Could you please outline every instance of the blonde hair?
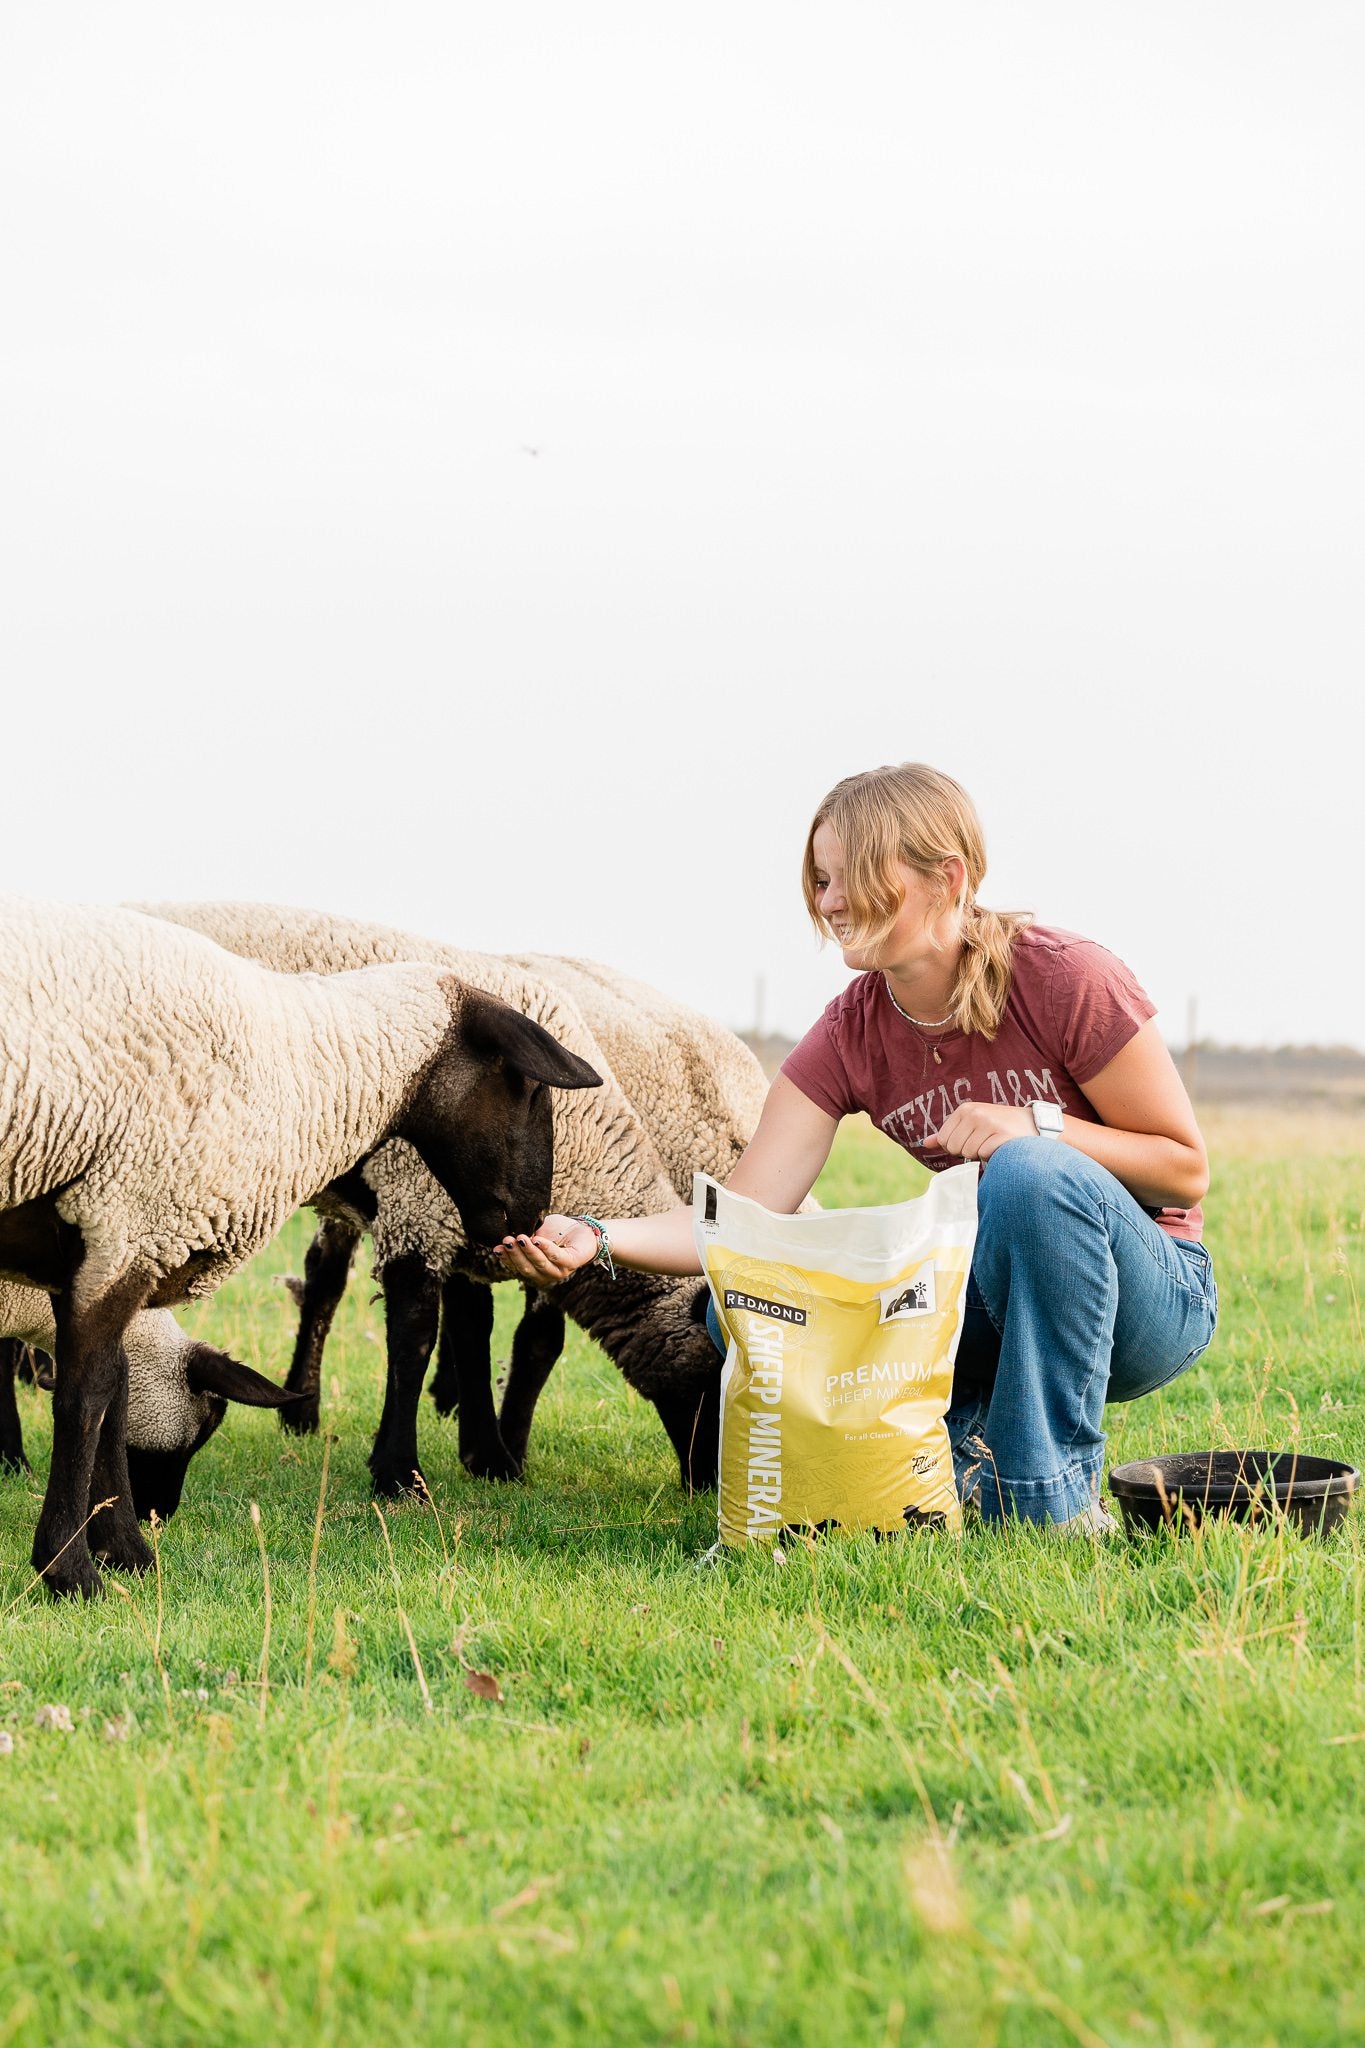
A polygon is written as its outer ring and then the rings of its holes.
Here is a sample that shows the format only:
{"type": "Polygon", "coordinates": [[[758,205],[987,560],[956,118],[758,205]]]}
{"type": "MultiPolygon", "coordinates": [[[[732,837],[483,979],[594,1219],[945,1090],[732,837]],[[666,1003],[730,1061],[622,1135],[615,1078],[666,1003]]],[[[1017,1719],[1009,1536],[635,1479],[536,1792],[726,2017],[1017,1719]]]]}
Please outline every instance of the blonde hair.
{"type": "Polygon", "coordinates": [[[951,1007],[956,1028],[993,1039],[998,1031],[1010,987],[1012,951],[1017,934],[1032,922],[1032,913],[995,911],[980,907],[975,898],[986,871],[985,841],[978,814],[967,792],[952,778],[924,764],[907,763],[863,772],[838,782],[817,808],[805,846],[801,881],[808,912],[823,940],[833,934],[817,908],[814,834],[828,823],[840,838],[845,857],[844,892],[854,923],[845,943],[873,953],[886,939],[902,906],[903,890],[895,865],[902,861],[926,879],[942,881],[942,863],[956,857],[965,867],[965,882],[956,907],[961,908],[963,955],[951,1007]]]}

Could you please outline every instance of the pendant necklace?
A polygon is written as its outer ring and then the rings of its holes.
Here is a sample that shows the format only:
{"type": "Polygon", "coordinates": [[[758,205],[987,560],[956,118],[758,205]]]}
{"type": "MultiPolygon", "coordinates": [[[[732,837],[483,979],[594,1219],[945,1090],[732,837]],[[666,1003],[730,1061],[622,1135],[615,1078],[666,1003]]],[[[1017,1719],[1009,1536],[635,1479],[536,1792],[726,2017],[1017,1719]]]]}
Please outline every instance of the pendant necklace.
{"type": "Polygon", "coordinates": [[[916,1030],[927,1050],[932,1051],[934,1063],[940,1067],[942,1063],[938,1042],[931,1043],[922,1036],[926,1030],[940,1030],[952,1024],[953,1017],[952,1013],[940,1020],[918,1020],[905,1011],[896,998],[888,980],[884,977],[884,984],[889,997],[898,1014],[916,1030]]]}

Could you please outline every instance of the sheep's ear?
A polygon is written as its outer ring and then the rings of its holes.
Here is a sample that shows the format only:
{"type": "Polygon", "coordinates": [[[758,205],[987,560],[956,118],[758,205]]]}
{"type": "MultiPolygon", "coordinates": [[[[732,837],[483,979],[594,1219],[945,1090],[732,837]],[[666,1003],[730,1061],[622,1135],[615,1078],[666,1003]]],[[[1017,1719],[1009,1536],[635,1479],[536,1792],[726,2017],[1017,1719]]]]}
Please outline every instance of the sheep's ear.
{"type": "Polygon", "coordinates": [[[467,994],[459,1012],[459,1024],[466,1043],[479,1055],[500,1055],[506,1064],[531,1079],[554,1087],[577,1089],[602,1086],[602,1078],[588,1063],[562,1046],[546,1029],[511,1006],[475,990],[467,994]]]}
{"type": "Polygon", "coordinates": [[[192,1390],[217,1395],[227,1400],[258,1407],[282,1407],[305,1397],[301,1394],[282,1388],[229,1355],[204,1344],[195,1344],[189,1353],[186,1364],[186,1381],[192,1390]]]}

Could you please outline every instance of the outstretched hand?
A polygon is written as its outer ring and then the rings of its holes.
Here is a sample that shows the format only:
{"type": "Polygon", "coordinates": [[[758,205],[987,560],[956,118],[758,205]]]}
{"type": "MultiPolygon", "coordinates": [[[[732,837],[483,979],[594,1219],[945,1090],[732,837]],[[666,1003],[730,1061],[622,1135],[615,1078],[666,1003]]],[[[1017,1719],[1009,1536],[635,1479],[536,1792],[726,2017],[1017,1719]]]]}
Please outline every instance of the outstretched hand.
{"type": "Polygon", "coordinates": [[[576,1218],[560,1215],[548,1215],[533,1235],[508,1236],[495,1248],[507,1270],[523,1280],[543,1288],[554,1286],[594,1261],[598,1247],[597,1233],[576,1218]]]}

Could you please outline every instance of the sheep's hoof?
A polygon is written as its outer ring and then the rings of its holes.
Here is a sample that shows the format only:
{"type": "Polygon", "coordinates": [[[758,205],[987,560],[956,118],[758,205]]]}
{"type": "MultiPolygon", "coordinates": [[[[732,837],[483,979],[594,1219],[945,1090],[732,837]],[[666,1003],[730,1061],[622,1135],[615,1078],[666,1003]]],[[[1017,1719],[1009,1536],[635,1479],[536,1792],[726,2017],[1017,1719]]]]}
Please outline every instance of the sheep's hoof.
{"type": "Polygon", "coordinates": [[[76,1545],[72,1544],[58,1557],[49,1561],[45,1570],[36,1546],[33,1556],[34,1569],[40,1573],[45,1585],[54,1598],[79,1598],[90,1601],[103,1597],[104,1591],[101,1575],[88,1551],[79,1557],[75,1555],[76,1545]]]}
{"type": "Polygon", "coordinates": [[[300,1435],[309,1435],[318,1433],[320,1425],[320,1404],[317,1396],[292,1402],[278,1409],[277,1413],[280,1426],[285,1432],[300,1435]]]}
{"type": "Polygon", "coordinates": [[[425,1478],[418,1466],[401,1472],[384,1467],[372,1467],[372,1493],[378,1498],[430,1500],[425,1478]]]}
{"type": "Polygon", "coordinates": [[[0,1452],[0,1474],[9,1474],[20,1475],[30,1473],[32,1469],[24,1453],[0,1452]]]}
{"type": "Polygon", "coordinates": [[[461,1463],[472,1476],[481,1480],[510,1482],[522,1478],[523,1463],[499,1440],[493,1445],[461,1454],[461,1463]]]}
{"type": "Polygon", "coordinates": [[[135,1541],[130,1537],[112,1537],[106,1542],[97,1542],[93,1548],[101,1563],[119,1571],[142,1575],[153,1567],[155,1559],[152,1549],[139,1535],[135,1541]]]}

